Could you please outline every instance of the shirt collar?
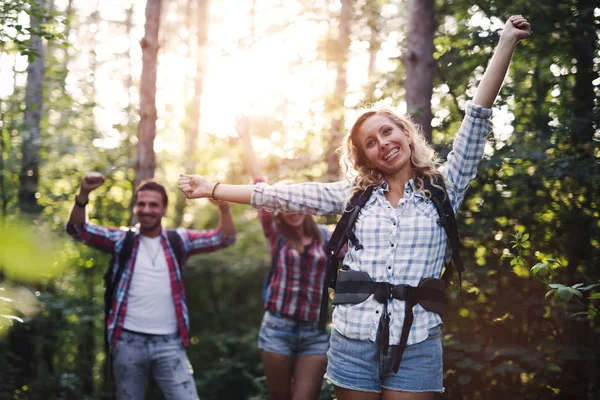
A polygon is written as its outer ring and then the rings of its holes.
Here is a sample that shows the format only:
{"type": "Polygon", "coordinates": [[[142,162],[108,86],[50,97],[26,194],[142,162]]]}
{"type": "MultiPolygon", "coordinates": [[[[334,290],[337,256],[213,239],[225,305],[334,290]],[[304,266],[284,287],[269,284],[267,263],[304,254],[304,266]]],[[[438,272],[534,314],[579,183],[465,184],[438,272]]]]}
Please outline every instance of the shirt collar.
{"type": "MultiPolygon", "coordinates": [[[[419,193],[416,189],[416,188],[413,177],[405,183],[404,190],[404,196],[405,198],[409,198],[415,194],[419,193]]],[[[388,192],[389,192],[389,187],[388,183],[384,180],[376,189],[376,191],[383,195],[388,192]]]]}

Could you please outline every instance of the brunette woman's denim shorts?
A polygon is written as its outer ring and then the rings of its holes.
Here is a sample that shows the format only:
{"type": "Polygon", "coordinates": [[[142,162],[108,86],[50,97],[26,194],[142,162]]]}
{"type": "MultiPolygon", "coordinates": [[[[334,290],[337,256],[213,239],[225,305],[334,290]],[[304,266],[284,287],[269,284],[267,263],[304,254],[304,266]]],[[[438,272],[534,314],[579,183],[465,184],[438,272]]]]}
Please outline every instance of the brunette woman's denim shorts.
{"type": "Polygon", "coordinates": [[[365,392],[374,392],[379,393],[384,389],[394,391],[417,392],[443,392],[443,358],[441,340],[441,328],[439,325],[430,329],[428,338],[424,341],[413,345],[407,346],[402,357],[398,373],[393,372],[390,360],[391,350],[387,356],[381,356],[377,342],[355,340],[349,339],[334,330],[331,337],[326,378],[333,384],[342,388],[365,392]]]}
{"type": "Polygon", "coordinates": [[[329,334],[318,330],[318,322],[304,322],[291,320],[267,311],[264,315],[259,333],[258,346],[260,350],[288,356],[297,357],[311,355],[325,355],[329,347],[329,334]]]}

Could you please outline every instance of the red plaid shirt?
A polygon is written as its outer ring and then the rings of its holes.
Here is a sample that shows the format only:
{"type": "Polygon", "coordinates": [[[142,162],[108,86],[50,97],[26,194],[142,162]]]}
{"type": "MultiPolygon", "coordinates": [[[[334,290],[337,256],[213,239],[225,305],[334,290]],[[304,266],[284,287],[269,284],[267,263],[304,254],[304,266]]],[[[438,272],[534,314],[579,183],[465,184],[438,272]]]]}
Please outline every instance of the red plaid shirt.
{"type": "MultiPolygon", "coordinates": [[[[327,257],[324,246],[315,239],[301,252],[292,247],[284,238],[277,229],[273,213],[265,210],[257,210],[262,225],[263,231],[271,250],[271,260],[275,263],[272,267],[269,281],[266,288],[264,307],[268,311],[293,320],[311,322],[317,321],[319,317],[320,303],[327,263],[327,257]]],[[[325,240],[329,239],[329,234],[325,226],[319,226],[322,235],[326,235],[325,240]]]]}
{"type": "MultiPolygon", "coordinates": [[[[132,253],[115,290],[113,304],[106,322],[110,343],[114,345],[117,341],[122,331],[127,309],[127,302],[129,289],[140,241],[138,232],[136,232],[132,253]]],[[[161,231],[161,242],[168,265],[171,287],[177,320],[178,330],[185,346],[189,344],[189,320],[181,269],[177,264],[177,260],[169,242],[166,229],[161,231]]],[[[126,231],[119,228],[110,228],[86,223],[81,225],[67,225],[66,229],[68,234],[90,246],[107,253],[118,254],[124,243],[126,231]]],[[[176,231],[181,238],[184,261],[190,255],[215,251],[229,246],[235,242],[236,236],[224,236],[218,229],[199,231],[181,228],[176,231]]],[[[116,256],[113,266],[113,277],[118,269],[118,256],[116,256]]]]}

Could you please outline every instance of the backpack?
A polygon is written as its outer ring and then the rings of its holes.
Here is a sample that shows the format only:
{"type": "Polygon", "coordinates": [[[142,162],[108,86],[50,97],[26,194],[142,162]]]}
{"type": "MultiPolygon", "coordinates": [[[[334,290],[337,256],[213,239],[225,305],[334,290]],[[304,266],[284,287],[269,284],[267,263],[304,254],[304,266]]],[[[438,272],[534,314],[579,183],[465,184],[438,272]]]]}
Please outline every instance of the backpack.
{"type": "MultiPolygon", "coordinates": [[[[383,310],[378,337],[379,347],[383,355],[388,356],[390,315],[387,311],[388,301],[394,299],[406,302],[404,320],[399,344],[391,346],[392,350],[391,356],[392,370],[397,374],[414,318],[413,307],[418,303],[425,309],[442,315],[445,310],[448,300],[445,294],[445,288],[452,275],[452,269],[449,262],[441,279],[425,278],[416,287],[405,284],[394,285],[388,282],[374,282],[366,272],[354,271],[344,268],[338,273],[338,269],[341,259],[337,255],[348,240],[358,249],[362,248],[353,231],[358,215],[372,194],[374,187],[370,186],[366,190],[357,192],[352,197],[337,225],[327,246],[328,262],[321,300],[319,327],[324,332],[328,315],[329,304],[328,288],[333,288],[336,292],[333,299],[333,304],[358,304],[373,295],[375,300],[383,305],[383,310]]],[[[460,243],[455,216],[443,180],[434,177],[435,187],[429,179],[423,180],[424,188],[431,193],[431,199],[439,215],[437,223],[445,229],[452,253],[452,259],[461,283],[464,267],[460,254],[460,243]]]]}

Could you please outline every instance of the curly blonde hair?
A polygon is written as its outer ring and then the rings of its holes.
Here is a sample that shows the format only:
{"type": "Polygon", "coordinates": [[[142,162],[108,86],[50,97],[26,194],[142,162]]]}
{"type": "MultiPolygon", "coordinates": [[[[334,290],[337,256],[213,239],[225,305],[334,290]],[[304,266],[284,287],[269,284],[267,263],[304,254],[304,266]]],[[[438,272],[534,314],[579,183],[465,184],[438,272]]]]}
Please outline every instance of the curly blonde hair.
{"type": "Polygon", "coordinates": [[[412,140],[410,144],[411,154],[410,160],[414,173],[414,179],[417,190],[422,191],[428,198],[431,194],[424,189],[423,179],[428,177],[433,183],[436,178],[444,182],[443,176],[439,170],[440,160],[434,150],[427,142],[420,126],[414,122],[410,116],[399,116],[387,109],[366,111],[357,119],[349,133],[346,137],[340,149],[343,171],[348,174],[355,176],[355,184],[353,192],[363,191],[370,186],[378,186],[385,181],[383,173],[379,170],[370,166],[363,149],[359,142],[358,135],[362,126],[366,120],[375,115],[385,116],[401,129],[409,134],[412,140]]]}

